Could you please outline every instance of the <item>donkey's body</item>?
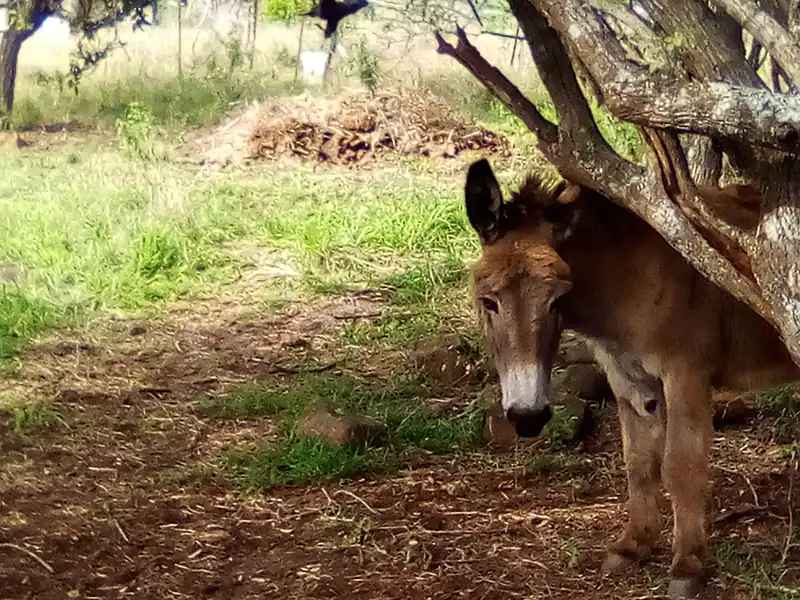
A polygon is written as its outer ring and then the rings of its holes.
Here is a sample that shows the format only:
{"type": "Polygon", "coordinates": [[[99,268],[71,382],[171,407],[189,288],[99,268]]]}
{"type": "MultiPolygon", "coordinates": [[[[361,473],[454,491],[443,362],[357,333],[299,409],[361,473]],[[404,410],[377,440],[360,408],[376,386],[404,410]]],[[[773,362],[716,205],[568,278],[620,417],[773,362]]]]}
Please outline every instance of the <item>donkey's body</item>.
{"type": "MultiPolygon", "coordinates": [[[[774,329],[763,318],[700,275],[643,220],[589,189],[564,183],[550,191],[534,178],[508,203],[503,203],[497,183],[486,160],[471,166],[466,185],[467,212],[483,243],[483,255],[472,271],[483,329],[500,375],[504,410],[521,435],[537,435],[550,416],[549,371],[562,327],[574,330],[592,341],[618,402],[629,485],[629,524],[620,539],[611,547],[604,569],[614,570],[647,556],[662,529],[658,503],[662,476],[672,501],[675,519],[670,595],[693,596],[702,584],[708,478],[708,455],[712,432],[711,394],[714,389],[751,390],[800,378],[800,374],[774,329]]],[[[737,195],[741,187],[703,193],[712,210],[738,218],[746,215],[746,202],[737,195]]]]}

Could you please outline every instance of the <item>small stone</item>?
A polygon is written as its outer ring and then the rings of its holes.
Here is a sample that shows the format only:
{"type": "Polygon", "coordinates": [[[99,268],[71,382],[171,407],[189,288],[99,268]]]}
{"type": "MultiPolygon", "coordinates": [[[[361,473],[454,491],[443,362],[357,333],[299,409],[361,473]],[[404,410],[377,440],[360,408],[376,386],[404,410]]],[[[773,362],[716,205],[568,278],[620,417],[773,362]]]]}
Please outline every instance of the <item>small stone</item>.
{"type": "Polygon", "coordinates": [[[423,347],[416,358],[416,366],[424,371],[427,377],[445,387],[453,386],[471,381],[478,376],[478,368],[462,350],[460,342],[457,338],[441,340],[434,346],[423,347]]]}
{"type": "Polygon", "coordinates": [[[733,399],[717,403],[713,419],[713,424],[716,429],[721,429],[725,427],[739,425],[744,423],[756,413],[755,409],[744,402],[743,397],[735,397],[733,399]]]}
{"type": "Polygon", "coordinates": [[[13,263],[0,263],[0,285],[5,284],[13,284],[17,285],[22,283],[25,278],[25,270],[21,265],[13,263]]]}
{"type": "Polygon", "coordinates": [[[138,336],[142,335],[146,333],[146,328],[142,326],[135,326],[130,329],[129,335],[134,336],[138,336]]]}
{"type": "Polygon", "coordinates": [[[571,364],[554,377],[552,382],[553,388],[562,394],[575,396],[591,402],[601,402],[614,397],[605,375],[595,363],[571,364]]]}
{"type": "Polygon", "coordinates": [[[483,434],[486,442],[502,447],[511,447],[519,440],[514,425],[508,421],[502,408],[499,403],[494,403],[485,410],[484,415],[483,434]]]}
{"type": "Polygon", "coordinates": [[[335,446],[358,446],[378,443],[384,436],[387,429],[385,425],[373,419],[363,416],[350,413],[344,414],[337,414],[326,406],[319,404],[308,409],[296,428],[296,434],[301,437],[315,437],[335,446]]]}
{"type": "Polygon", "coordinates": [[[565,332],[562,337],[555,361],[557,365],[567,365],[587,363],[594,363],[594,356],[593,352],[585,341],[579,336],[570,332],[565,332]]]}
{"type": "Polygon", "coordinates": [[[97,348],[88,344],[63,341],[55,344],[52,349],[52,354],[54,355],[63,357],[80,353],[85,353],[91,355],[97,355],[97,348]]]}

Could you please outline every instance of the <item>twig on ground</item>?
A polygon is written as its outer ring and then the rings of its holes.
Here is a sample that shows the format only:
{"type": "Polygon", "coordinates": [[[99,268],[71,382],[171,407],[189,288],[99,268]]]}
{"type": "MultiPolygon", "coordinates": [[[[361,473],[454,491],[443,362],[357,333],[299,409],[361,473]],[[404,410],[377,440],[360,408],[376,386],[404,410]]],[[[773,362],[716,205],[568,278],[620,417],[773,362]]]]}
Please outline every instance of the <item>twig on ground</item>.
{"type": "Polygon", "coordinates": [[[350,496],[354,499],[361,503],[365,508],[373,514],[379,514],[379,512],[371,507],[367,502],[355,494],[347,490],[342,489],[335,492],[334,491],[334,495],[339,494],[345,494],[350,496]]]}
{"type": "Polygon", "coordinates": [[[13,543],[4,542],[0,544],[0,548],[9,548],[14,549],[26,554],[37,562],[49,572],[52,574],[55,572],[52,566],[51,566],[43,559],[35,553],[28,549],[13,543]]]}
{"type": "Polygon", "coordinates": [[[322,365],[314,367],[296,367],[277,365],[270,370],[271,373],[292,374],[307,374],[324,372],[332,369],[337,366],[337,362],[326,363],[322,365]]]}
{"type": "Polygon", "coordinates": [[[759,498],[754,486],[749,478],[744,473],[716,464],[714,467],[728,474],[741,476],[745,481],[749,487],[751,491],[754,501],[754,506],[756,509],[763,510],[767,508],[761,504],[759,498]]]}
{"type": "Polygon", "coordinates": [[[347,320],[368,319],[381,317],[383,313],[377,312],[371,312],[369,313],[360,313],[348,315],[333,315],[333,318],[337,320],[347,320]]]}
{"type": "Polygon", "coordinates": [[[781,558],[782,565],[786,563],[789,553],[793,546],[792,540],[793,534],[793,493],[794,475],[797,465],[797,458],[796,453],[794,450],[790,460],[790,476],[787,496],[788,518],[788,530],[781,558]]]}
{"type": "Polygon", "coordinates": [[[116,528],[120,534],[122,538],[126,543],[130,544],[130,540],[129,539],[122,528],[117,519],[113,519],[113,522],[116,528]]]}

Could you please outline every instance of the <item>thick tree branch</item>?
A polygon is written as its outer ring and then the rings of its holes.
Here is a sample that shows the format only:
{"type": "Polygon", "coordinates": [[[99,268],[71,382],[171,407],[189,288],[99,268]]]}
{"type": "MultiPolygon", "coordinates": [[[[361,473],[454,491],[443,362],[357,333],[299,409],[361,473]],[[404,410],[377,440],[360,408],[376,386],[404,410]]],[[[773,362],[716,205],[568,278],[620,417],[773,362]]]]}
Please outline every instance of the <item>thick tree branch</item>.
{"type": "Polygon", "coordinates": [[[515,85],[501,72],[486,61],[475,47],[468,39],[464,31],[459,27],[457,31],[458,42],[456,47],[452,46],[438,32],[434,33],[438,43],[438,52],[452,57],[463,66],[496,97],[536,135],[540,142],[549,145],[558,143],[558,127],[543,117],[535,105],[523,95],[515,85]]]}
{"type": "Polygon", "coordinates": [[[626,59],[624,51],[615,39],[605,34],[604,28],[590,8],[573,0],[538,0],[553,26],[564,35],[573,50],[583,61],[602,90],[609,110],[617,117],[645,126],[713,136],[734,142],[752,143],[789,152],[800,152],[800,98],[775,95],[768,90],[718,83],[704,83],[682,79],[677,73],[662,74],[660,78],[626,59]]]}
{"type": "Polygon", "coordinates": [[[735,39],[726,32],[727,24],[715,16],[704,2],[696,0],[642,0],[643,5],[669,36],[674,36],[680,40],[680,50],[685,64],[693,77],[713,81],[725,81],[737,85],[763,88],[764,84],[755,72],[747,63],[742,48],[740,39],[735,39]]]}
{"type": "MultiPolygon", "coordinates": [[[[540,149],[566,179],[597,189],[601,188],[606,195],[613,199],[625,198],[629,187],[647,173],[643,168],[627,161],[617,155],[598,130],[587,102],[583,95],[568,57],[555,32],[547,26],[543,17],[534,11],[536,21],[520,21],[543,81],[556,105],[561,120],[558,127],[545,120],[533,104],[497,69],[487,62],[474,45],[470,43],[462,29],[457,31],[458,43],[455,47],[436,34],[440,52],[454,58],[467,69],[490,91],[494,94],[538,136],[540,149]],[[554,47],[543,42],[556,43],[554,47]]],[[[525,13],[526,18],[533,15],[525,13]]]]}
{"type": "Polygon", "coordinates": [[[697,185],[717,186],[722,174],[722,151],[716,141],[709,137],[696,135],[686,135],[682,141],[686,154],[692,178],[697,185]]]}
{"type": "Polygon", "coordinates": [[[539,74],[553,101],[559,116],[560,128],[567,131],[569,135],[589,135],[598,146],[607,146],[598,130],[589,106],[581,90],[570,59],[557,34],[548,24],[546,19],[533,5],[529,0],[508,0],[511,11],[517,19],[524,33],[539,74]]]}
{"type": "Polygon", "coordinates": [[[759,40],[754,39],[751,48],[750,52],[747,57],[747,61],[753,70],[757,72],[763,64],[763,46],[759,40]]]}
{"type": "Polygon", "coordinates": [[[783,339],[796,362],[800,365],[800,311],[797,304],[800,300],[800,199],[797,194],[800,189],[800,167],[797,157],[780,157],[771,164],[764,164],[763,182],[768,183],[764,195],[764,211],[757,235],[758,241],[752,254],[756,276],[764,297],[772,307],[776,322],[783,339]]]}
{"type": "MultiPolygon", "coordinates": [[[[704,0],[641,0],[643,4],[667,34],[678,40],[680,54],[691,78],[728,83],[748,87],[765,88],[765,84],[746,60],[741,34],[732,35],[732,19],[718,17],[713,14],[704,0]]],[[[740,171],[747,168],[754,160],[753,153],[748,144],[721,138],[722,147],[728,155],[734,167],[740,171]]]]}
{"type": "Polygon", "coordinates": [[[712,0],[716,5],[739,21],[748,32],[765,46],[770,54],[783,68],[791,80],[800,82],[800,48],[787,31],[777,20],[751,0],[712,0]]]}
{"type": "Polygon", "coordinates": [[[698,231],[705,242],[716,251],[707,254],[701,270],[709,270],[712,274],[704,273],[707,277],[720,283],[731,293],[761,314],[769,317],[771,312],[761,296],[747,255],[737,239],[742,234],[715,217],[704,204],[690,176],[686,159],[677,136],[673,133],[646,128],[639,128],[651,153],[653,165],[660,176],[662,185],[667,197],[675,203],[698,231]]]}
{"type": "Polygon", "coordinates": [[[785,83],[789,93],[795,94],[797,90],[794,82],[778,62],[776,62],[773,57],[771,60],[771,68],[773,84],[773,89],[778,93],[782,93],[781,80],[785,83]]]}

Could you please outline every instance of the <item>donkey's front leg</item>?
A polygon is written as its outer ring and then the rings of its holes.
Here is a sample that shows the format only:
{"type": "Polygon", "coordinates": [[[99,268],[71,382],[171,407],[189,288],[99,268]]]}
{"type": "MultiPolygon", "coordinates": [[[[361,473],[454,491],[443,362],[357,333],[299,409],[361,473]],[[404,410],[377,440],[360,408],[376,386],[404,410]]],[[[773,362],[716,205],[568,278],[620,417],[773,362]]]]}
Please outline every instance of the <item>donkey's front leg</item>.
{"type": "Polygon", "coordinates": [[[642,415],[633,406],[639,401],[621,397],[617,400],[628,483],[628,523],[619,539],[612,544],[602,568],[603,573],[617,572],[648,557],[660,534],[662,521],[659,502],[662,497],[660,486],[661,482],[660,472],[664,447],[665,427],[665,413],[663,402],[655,406],[652,414],[642,415]]]}
{"type": "Polygon", "coordinates": [[[670,572],[669,596],[673,598],[690,598],[699,594],[704,584],[704,562],[707,548],[706,525],[709,491],[709,452],[713,433],[711,401],[711,390],[708,378],[696,372],[689,365],[682,365],[664,376],[664,386],[667,408],[667,423],[664,462],[662,474],[666,488],[671,497],[674,519],[673,559],[670,572]]]}
{"type": "Polygon", "coordinates": [[[666,423],[666,411],[661,382],[645,372],[641,364],[632,357],[624,354],[613,355],[597,344],[595,348],[595,357],[603,369],[614,394],[617,399],[622,441],[628,481],[628,522],[621,536],[610,546],[607,557],[601,569],[605,573],[618,572],[638,561],[648,557],[661,532],[660,501],[663,497],[661,491],[661,472],[666,423]]]}

